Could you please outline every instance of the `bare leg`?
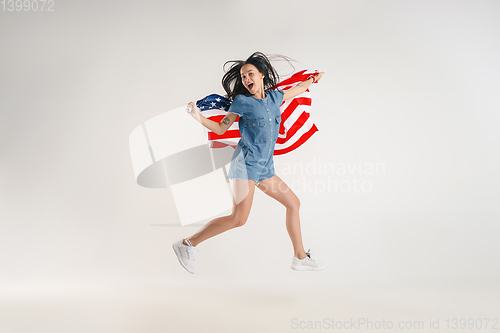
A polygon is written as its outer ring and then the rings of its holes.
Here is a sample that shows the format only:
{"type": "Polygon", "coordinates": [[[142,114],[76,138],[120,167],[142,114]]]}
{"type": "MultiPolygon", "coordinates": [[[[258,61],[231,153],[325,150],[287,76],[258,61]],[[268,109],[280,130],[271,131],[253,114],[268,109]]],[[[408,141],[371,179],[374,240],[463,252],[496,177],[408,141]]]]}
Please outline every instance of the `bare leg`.
{"type": "MultiPolygon", "coordinates": [[[[233,179],[233,211],[231,215],[213,219],[201,228],[198,232],[187,238],[193,246],[195,246],[207,239],[236,227],[243,226],[246,222],[250,212],[253,200],[255,188],[255,180],[243,180],[233,179]]],[[[189,245],[184,241],[184,245],[189,245]]]]}
{"type": "Polygon", "coordinates": [[[306,253],[303,247],[300,224],[299,212],[300,204],[300,200],[290,188],[276,175],[268,179],[259,182],[258,188],[271,197],[283,204],[286,208],[286,228],[293,245],[294,251],[294,256],[300,259],[306,258],[306,253]]]}

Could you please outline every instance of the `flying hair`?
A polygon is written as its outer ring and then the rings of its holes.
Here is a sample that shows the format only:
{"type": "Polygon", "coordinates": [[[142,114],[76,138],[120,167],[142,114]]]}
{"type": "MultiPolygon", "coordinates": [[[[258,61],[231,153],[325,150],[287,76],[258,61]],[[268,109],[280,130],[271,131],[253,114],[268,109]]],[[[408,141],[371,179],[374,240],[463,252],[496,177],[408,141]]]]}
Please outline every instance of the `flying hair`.
{"type": "Polygon", "coordinates": [[[247,60],[234,60],[228,61],[222,66],[225,73],[222,79],[222,85],[227,94],[224,96],[232,102],[237,95],[241,94],[249,96],[250,94],[243,84],[240,74],[241,67],[247,64],[253,64],[258,70],[258,71],[264,75],[264,90],[271,88],[275,88],[280,81],[279,75],[275,68],[272,66],[271,61],[278,61],[285,60],[294,68],[291,61],[296,61],[283,55],[271,55],[267,56],[261,52],[254,52],[247,60]],[[230,66],[228,70],[225,69],[228,64],[230,66]]]}

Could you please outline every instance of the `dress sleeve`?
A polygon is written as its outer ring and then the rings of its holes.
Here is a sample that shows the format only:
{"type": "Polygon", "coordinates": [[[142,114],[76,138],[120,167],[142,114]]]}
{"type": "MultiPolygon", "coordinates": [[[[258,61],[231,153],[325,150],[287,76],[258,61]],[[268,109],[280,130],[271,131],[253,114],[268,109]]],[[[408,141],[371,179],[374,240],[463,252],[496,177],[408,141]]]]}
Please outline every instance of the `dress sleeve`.
{"type": "Polygon", "coordinates": [[[241,95],[237,95],[234,99],[229,108],[228,112],[237,114],[238,115],[241,117],[243,117],[244,113],[244,109],[242,104],[241,101],[241,95]]]}
{"type": "Polygon", "coordinates": [[[284,95],[284,91],[276,89],[275,91],[276,93],[276,101],[278,105],[279,107],[283,101],[284,95]]]}

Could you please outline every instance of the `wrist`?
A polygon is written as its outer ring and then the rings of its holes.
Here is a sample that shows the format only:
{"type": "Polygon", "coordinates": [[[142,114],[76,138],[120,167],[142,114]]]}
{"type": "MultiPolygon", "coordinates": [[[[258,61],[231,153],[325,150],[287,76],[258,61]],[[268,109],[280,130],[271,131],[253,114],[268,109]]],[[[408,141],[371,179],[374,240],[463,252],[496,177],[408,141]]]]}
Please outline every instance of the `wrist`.
{"type": "Polygon", "coordinates": [[[316,81],[313,75],[311,75],[306,79],[308,80],[312,78],[313,82],[312,80],[312,83],[316,83],[316,81]]]}

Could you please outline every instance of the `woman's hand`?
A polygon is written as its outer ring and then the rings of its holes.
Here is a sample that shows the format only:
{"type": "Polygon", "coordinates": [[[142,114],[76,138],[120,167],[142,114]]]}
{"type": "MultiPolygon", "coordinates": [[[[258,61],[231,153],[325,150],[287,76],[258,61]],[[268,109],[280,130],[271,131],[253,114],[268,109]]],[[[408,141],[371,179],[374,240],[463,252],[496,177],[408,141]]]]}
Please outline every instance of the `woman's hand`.
{"type": "Polygon", "coordinates": [[[287,100],[295,97],[300,94],[304,93],[312,84],[313,82],[317,83],[325,72],[321,72],[314,75],[310,75],[307,80],[301,82],[295,86],[291,88],[284,91],[284,95],[283,100],[287,100]],[[309,80],[313,77],[313,81],[309,80]]]}
{"type": "Polygon", "coordinates": [[[323,72],[321,72],[315,75],[313,75],[314,79],[314,83],[318,83],[321,78],[323,74],[326,74],[323,72]]]}
{"type": "Polygon", "coordinates": [[[191,102],[187,105],[186,110],[195,120],[196,120],[201,123],[201,114],[198,107],[192,102],[191,102]]]}

